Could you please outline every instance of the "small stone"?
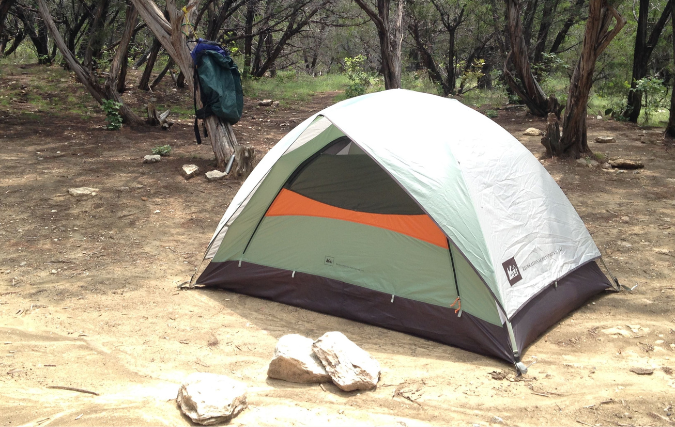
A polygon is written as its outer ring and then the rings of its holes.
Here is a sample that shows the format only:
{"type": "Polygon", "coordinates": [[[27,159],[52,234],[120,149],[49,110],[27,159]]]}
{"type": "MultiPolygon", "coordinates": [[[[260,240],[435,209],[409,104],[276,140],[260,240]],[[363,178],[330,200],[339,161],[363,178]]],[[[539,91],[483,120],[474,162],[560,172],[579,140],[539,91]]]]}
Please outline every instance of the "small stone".
{"type": "Polygon", "coordinates": [[[613,168],[624,169],[637,169],[644,168],[644,164],[638,160],[622,159],[617,159],[613,160],[610,160],[609,163],[613,168]]]}
{"type": "Polygon", "coordinates": [[[527,128],[523,133],[524,135],[529,136],[538,136],[543,135],[543,132],[541,130],[534,128],[527,128]]]}
{"type": "Polygon", "coordinates": [[[68,190],[69,194],[75,197],[88,196],[95,196],[99,190],[100,189],[88,187],[80,187],[78,188],[71,188],[68,190]]]}
{"type": "Polygon", "coordinates": [[[119,187],[115,188],[115,190],[121,192],[125,192],[130,190],[130,187],[122,186],[124,187],[119,187]]]}
{"type": "Polygon", "coordinates": [[[277,107],[279,106],[280,102],[278,101],[274,101],[272,104],[272,106],[276,108],[277,107]]]}
{"type": "Polygon", "coordinates": [[[588,167],[595,167],[599,165],[599,163],[598,162],[594,160],[590,160],[588,163],[588,167]]]}
{"type": "Polygon", "coordinates": [[[629,369],[631,370],[630,371],[638,375],[652,375],[655,369],[651,368],[634,367],[629,369]]]}
{"type": "Polygon", "coordinates": [[[211,170],[213,171],[206,172],[206,174],[205,175],[208,181],[214,181],[222,179],[227,176],[227,174],[223,172],[216,170],[211,170]]]}
{"type": "Polygon", "coordinates": [[[612,169],[611,165],[607,162],[606,162],[602,164],[602,169],[608,170],[612,170],[612,169]]]}
{"type": "Polygon", "coordinates": [[[161,156],[159,155],[145,155],[143,161],[143,163],[156,163],[161,161],[161,156]]]}
{"type": "Polygon", "coordinates": [[[188,376],[178,391],[177,402],[182,410],[193,422],[203,425],[219,424],[228,422],[239,414],[247,406],[245,385],[226,376],[208,373],[194,373],[188,376]]]}
{"type": "Polygon", "coordinates": [[[596,144],[597,143],[615,143],[616,141],[613,137],[607,136],[600,136],[595,139],[596,144]]]}
{"type": "Polygon", "coordinates": [[[664,340],[656,340],[655,343],[657,345],[663,344],[664,342],[664,340]]]}
{"type": "Polygon", "coordinates": [[[184,176],[186,180],[191,178],[197,175],[199,168],[197,165],[191,164],[186,164],[182,166],[181,172],[183,176],[184,176]]]}
{"type": "Polygon", "coordinates": [[[576,162],[577,164],[583,166],[587,166],[588,164],[587,160],[584,158],[580,158],[576,160],[576,162]]]}
{"type": "Polygon", "coordinates": [[[596,117],[597,120],[601,120],[604,118],[600,115],[599,115],[597,116],[596,117]]]}
{"type": "Polygon", "coordinates": [[[318,356],[335,385],[344,391],[363,390],[369,390],[375,388],[379,380],[380,374],[380,364],[368,353],[359,347],[340,332],[335,331],[326,333],[313,344],[314,353],[318,356]]]}
{"type": "Polygon", "coordinates": [[[274,105],[273,104],[273,100],[269,99],[265,99],[258,102],[258,105],[266,107],[274,105]]]}
{"type": "Polygon", "coordinates": [[[50,272],[50,274],[57,274],[57,270],[56,269],[52,269],[50,272]]]}
{"type": "Polygon", "coordinates": [[[494,424],[495,423],[503,424],[505,423],[503,419],[501,417],[495,416],[494,416],[492,420],[494,424]]]}
{"type": "Polygon", "coordinates": [[[289,334],[281,337],[277,343],[274,353],[274,357],[270,363],[267,374],[271,378],[279,379],[291,382],[300,383],[317,383],[330,382],[331,378],[322,364],[312,349],[313,341],[312,339],[296,334],[289,334]]]}
{"type": "Polygon", "coordinates": [[[626,216],[622,216],[621,219],[621,221],[628,222],[630,219],[630,217],[626,216]]]}
{"type": "Polygon", "coordinates": [[[654,251],[655,253],[664,255],[668,255],[670,254],[670,250],[662,248],[655,248],[654,251]]]}
{"type": "Polygon", "coordinates": [[[142,196],[141,199],[142,201],[146,201],[149,199],[146,197],[142,196]]]}

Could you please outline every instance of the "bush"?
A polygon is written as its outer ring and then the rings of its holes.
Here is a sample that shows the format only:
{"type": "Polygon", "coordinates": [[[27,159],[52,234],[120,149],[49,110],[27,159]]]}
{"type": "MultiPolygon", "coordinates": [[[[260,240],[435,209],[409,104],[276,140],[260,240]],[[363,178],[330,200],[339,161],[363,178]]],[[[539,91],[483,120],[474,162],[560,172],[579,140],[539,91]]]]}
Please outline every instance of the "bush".
{"type": "Polygon", "coordinates": [[[106,127],[109,130],[119,130],[122,126],[122,118],[119,112],[119,110],[122,104],[113,100],[103,100],[102,108],[106,114],[106,120],[108,123],[106,127]]]}
{"type": "Polygon", "coordinates": [[[493,119],[498,117],[498,112],[495,110],[487,110],[485,115],[490,118],[493,119]]]}
{"type": "Polygon", "coordinates": [[[152,154],[157,155],[163,156],[167,156],[171,154],[172,149],[170,145],[164,145],[162,146],[158,146],[153,148],[152,150],[152,154]]]}
{"type": "Polygon", "coordinates": [[[364,55],[357,55],[356,57],[350,58],[349,57],[345,58],[345,67],[348,79],[349,79],[350,83],[345,92],[346,97],[350,98],[362,95],[366,93],[369,87],[373,85],[376,79],[369,73],[365,71],[364,64],[366,59],[364,55]]]}

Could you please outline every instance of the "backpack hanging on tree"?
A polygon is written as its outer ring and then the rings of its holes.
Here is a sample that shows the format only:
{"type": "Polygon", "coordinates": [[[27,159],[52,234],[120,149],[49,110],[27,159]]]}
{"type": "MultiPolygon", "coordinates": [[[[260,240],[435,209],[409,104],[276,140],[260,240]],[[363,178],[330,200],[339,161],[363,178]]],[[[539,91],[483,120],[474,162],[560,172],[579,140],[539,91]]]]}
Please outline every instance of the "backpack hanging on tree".
{"type": "Polygon", "coordinates": [[[202,144],[198,128],[198,119],[204,119],[210,116],[214,115],[231,124],[238,122],[243,112],[243,93],[240,74],[237,66],[230,56],[229,52],[214,42],[204,40],[200,38],[191,53],[194,65],[195,99],[195,122],[194,126],[197,143],[202,144]],[[196,99],[197,83],[198,83],[203,107],[197,110],[196,99]]]}

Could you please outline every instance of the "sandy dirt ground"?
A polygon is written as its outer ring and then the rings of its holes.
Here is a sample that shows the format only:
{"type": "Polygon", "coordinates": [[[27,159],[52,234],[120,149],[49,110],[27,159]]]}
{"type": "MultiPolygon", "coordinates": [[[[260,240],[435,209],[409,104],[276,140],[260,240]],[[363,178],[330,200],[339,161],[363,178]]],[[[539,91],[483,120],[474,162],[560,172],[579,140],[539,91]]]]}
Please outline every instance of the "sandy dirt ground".
{"type": "MultiPolygon", "coordinates": [[[[503,362],[415,337],[272,302],[218,290],[179,290],[201,261],[212,232],[241,183],[231,179],[210,183],[201,175],[187,181],[178,173],[182,164],[195,163],[204,171],[212,169],[213,155],[208,146],[195,146],[190,122],[177,123],[170,131],[124,128],[118,132],[104,131],[100,114],[86,121],[76,115],[23,114],[32,107],[24,103],[0,110],[0,401],[0,425],[191,425],[174,403],[179,383],[194,371],[224,374],[247,383],[249,407],[231,425],[617,425],[675,425],[675,206],[675,151],[661,144],[659,129],[645,129],[612,121],[589,119],[589,140],[601,135],[614,135],[617,144],[591,144],[592,150],[609,158],[641,159],[646,167],[637,173],[609,171],[581,166],[573,161],[541,160],[582,216],[612,271],[624,285],[639,286],[632,292],[602,294],[552,328],[525,352],[524,361],[531,364],[528,375],[516,379],[513,367],[503,362]],[[265,377],[277,338],[293,332],[313,338],[337,329],[373,355],[382,365],[381,381],[375,391],[344,393],[332,385],[296,385],[265,377]],[[174,152],[157,164],[141,163],[153,146],[172,144],[174,152]],[[84,186],[100,189],[94,197],[70,197],[68,188],[84,186]],[[653,368],[652,375],[637,375],[630,368],[653,368]],[[52,388],[56,386],[89,390],[99,395],[52,388]]],[[[247,100],[247,115],[235,129],[240,140],[264,152],[299,121],[333,102],[334,93],[317,95],[309,101],[270,109],[256,108],[255,100],[247,100]]],[[[526,127],[544,128],[545,124],[520,109],[501,110],[497,120],[541,159],[540,138],[523,136],[526,127]]],[[[0,77],[1,86],[27,76],[0,77]]]]}

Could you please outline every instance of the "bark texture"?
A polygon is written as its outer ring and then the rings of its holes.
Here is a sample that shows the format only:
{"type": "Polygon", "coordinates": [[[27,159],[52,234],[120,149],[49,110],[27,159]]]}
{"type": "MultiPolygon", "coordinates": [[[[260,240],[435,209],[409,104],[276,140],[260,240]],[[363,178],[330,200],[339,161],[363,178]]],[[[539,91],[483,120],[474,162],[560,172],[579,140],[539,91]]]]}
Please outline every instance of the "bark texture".
{"type": "Polygon", "coordinates": [[[558,102],[550,102],[545,93],[536,80],[531,69],[525,37],[523,33],[523,27],[521,23],[519,5],[517,0],[506,0],[506,18],[508,29],[511,50],[507,56],[504,66],[504,76],[508,85],[521,99],[525,103],[532,114],[539,117],[546,117],[549,112],[553,112],[556,116],[560,116],[560,111],[549,111],[549,105],[554,105],[558,102]],[[508,66],[510,61],[512,61],[519,83],[510,71],[508,66]]]}
{"type": "Polygon", "coordinates": [[[628,94],[626,108],[622,115],[633,123],[637,123],[642,107],[642,99],[643,93],[636,89],[636,82],[641,79],[647,76],[648,68],[648,64],[652,53],[669,18],[670,19],[673,0],[669,0],[648,36],[648,19],[650,4],[649,0],[640,0],[638,20],[638,25],[636,33],[631,84],[631,88],[628,94]]]}
{"type": "Polygon", "coordinates": [[[581,55],[572,75],[567,103],[565,109],[563,129],[560,146],[560,152],[553,152],[553,155],[579,158],[582,153],[591,153],[587,140],[587,129],[586,122],[588,98],[593,81],[593,76],[596,60],[627,22],[607,0],[591,0],[589,6],[589,15],[586,25],[581,55]],[[613,20],[616,24],[610,29],[613,20]]]}
{"type": "MultiPolygon", "coordinates": [[[[675,89],[671,90],[670,111],[668,123],[666,127],[665,134],[665,138],[671,140],[675,139],[675,89]]],[[[675,2],[671,2],[670,6],[671,20],[671,25],[674,35],[675,33],[675,2]]],[[[675,63],[675,37],[673,37],[672,46],[673,44],[673,60],[675,63]]]]}
{"type": "Polygon", "coordinates": [[[398,0],[394,18],[390,21],[390,0],[377,0],[377,11],[372,8],[363,0],[354,0],[357,4],[369,17],[376,27],[380,44],[380,48],[385,89],[396,89],[401,87],[401,54],[403,34],[402,28],[404,0],[398,0]]]}

